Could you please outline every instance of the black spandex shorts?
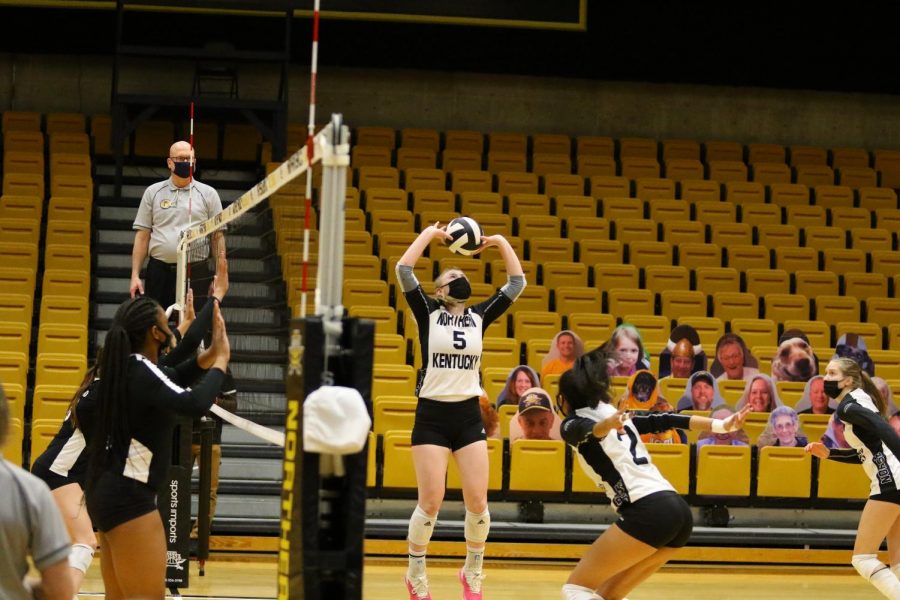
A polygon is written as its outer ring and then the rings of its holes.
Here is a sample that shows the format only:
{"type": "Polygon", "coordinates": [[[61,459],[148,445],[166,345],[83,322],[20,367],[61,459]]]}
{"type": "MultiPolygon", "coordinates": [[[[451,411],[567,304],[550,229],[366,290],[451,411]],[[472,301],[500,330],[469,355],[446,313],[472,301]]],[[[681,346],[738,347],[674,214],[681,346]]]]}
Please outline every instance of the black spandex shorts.
{"type": "Polygon", "coordinates": [[[104,472],[99,478],[97,482],[86,495],[86,503],[89,515],[94,526],[101,532],[107,532],[124,523],[157,510],[156,499],[156,492],[148,485],[123,476],[104,472]]]}
{"type": "Polygon", "coordinates": [[[887,502],[900,505],[900,490],[893,490],[886,492],[870,496],[870,499],[880,501],[887,502]]]}
{"type": "Polygon", "coordinates": [[[672,491],[661,491],[646,496],[633,503],[626,506],[619,510],[619,518],[616,524],[627,534],[644,543],[657,548],[667,547],[672,548],[680,548],[686,544],[691,534],[693,525],[693,517],[689,506],[681,496],[672,491]]]}
{"type": "Polygon", "coordinates": [[[54,490],[69,484],[75,483],[79,484],[83,489],[83,473],[78,472],[76,473],[74,469],[69,472],[69,476],[65,477],[51,471],[48,464],[39,459],[32,465],[32,474],[46,483],[51,490],[54,490]]]}
{"type": "Polygon", "coordinates": [[[411,445],[436,445],[446,447],[454,451],[481,440],[487,440],[478,398],[474,397],[458,402],[437,401],[421,397],[417,404],[415,422],[411,437],[411,445]]]}

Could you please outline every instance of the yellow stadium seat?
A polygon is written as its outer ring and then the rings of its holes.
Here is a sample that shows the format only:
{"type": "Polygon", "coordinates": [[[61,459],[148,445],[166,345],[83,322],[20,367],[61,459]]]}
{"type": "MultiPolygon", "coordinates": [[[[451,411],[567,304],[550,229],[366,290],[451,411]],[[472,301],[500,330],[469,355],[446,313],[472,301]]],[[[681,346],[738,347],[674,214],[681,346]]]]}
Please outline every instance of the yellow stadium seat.
{"type": "Polygon", "coordinates": [[[28,354],[23,352],[0,352],[0,381],[17,385],[24,389],[26,386],[26,379],[28,368],[28,354]]]}
{"type": "Polygon", "coordinates": [[[437,161],[436,150],[429,148],[422,148],[405,146],[397,149],[397,160],[396,165],[398,169],[403,170],[413,168],[434,169],[437,161]]]}
{"type": "Polygon", "coordinates": [[[14,419],[23,419],[26,399],[26,391],[24,387],[19,384],[3,381],[3,388],[9,407],[9,414],[14,419]]]}
{"type": "Polygon", "coordinates": [[[90,228],[85,227],[83,223],[76,221],[70,221],[60,220],[48,222],[46,229],[46,244],[50,244],[90,246],[91,234],[90,228]]]}
{"type": "MultiPolygon", "coordinates": [[[[869,210],[877,211],[880,210],[894,210],[898,208],[897,197],[896,192],[889,187],[873,187],[863,186],[858,189],[860,207],[869,210]]],[[[882,173],[883,180],[884,179],[886,174],[882,173]]],[[[882,181],[882,185],[888,185],[883,181],[882,181]]]]}
{"type": "MultiPolygon", "coordinates": [[[[859,322],[843,321],[835,324],[835,339],[839,339],[843,335],[847,333],[855,333],[864,339],[869,348],[881,348],[883,344],[883,338],[882,327],[876,323],[867,323],[859,322]]],[[[893,350],[899,349],[896,347],[889,348],[893,350]]],[[[894,326],[889,326],[889,330],[894,326]]]]}
{"type": "Polygon", "coordinates": [[[364,305],[387,306],[389,303],[389,292],[387,283],[383,280],[365,279],[345,279],[343,283],[343,298],[345,305],[364,305]]]}
{"type": "Polygon", "coordinates": [[[482,153],[484,149],[484,138],[482,133],[474,131],[464,130],[449,130],[445,132],[445,149],[452,150],[464,150],[474,152],[482,153]]]}
{"type": "Polygon", "coordinates": [[[754,162],[751,167],[751,177],[752,181],[767,184],[791,184],[792,174],[790,169],[785,163],[760,162],[754,162]]]}
{"type": "Polygon", "coordinates": [[[411,431],[392,431],[383,435],[383,476],[382,485],[386,488],[400,488],[413,489],[417,488],[415,470],[412,457],[411,431]]]}
{"type": "Polygon", "coordinates": [[[693,291],[670,289],[664,289],[660,294],[661,311],[667,318],[671,319],[680,320],[684,317],[694,317],[692,316],[705,317],[707,314],[707,294],[703,291],[693,291]]]}
{"type": "Polygon", "coordinates": [[[751,204],[763,204],[765,201],[765,188],[763,184],[758,182],[748,182],[742,179],[730,180],[725,183],[725,200],[744,207],[751,204]]]}
{"type": "Polygon", "coordinates": [[[22,294],[0,293],[0,322],[23,323],[30,326],[32,316],[34,295],[33,297],[33,290],[31,294],[22,294]]]}
{"type": "Polygon", "coordinates": [[[32,459],[41,455],[47,448],[59,430],[62,419],[55,419],[39,419],[32,421],[31,428],[31,455],[32,459]]]}
{"type": "Polygon", "coordinates": [[[358,169],[358,187],[360,191],[364,191],[370,188],[399,188],[399,172],[396,168],[384,166],[363,166],[358,169]]]}
{"type": "MultiPolygon", "coordinates": [[[[50,163],[50,171],[51,181],[57,180],[61,176],[66,176],[78,178],[87,178],[91,177],[91,160],[89,154],[81,154],[61,153],[51,154],[50,163]]],[[[84,136],[86,144],[88,136],[84,136]]]]}
{"type": "Polygon", "coordinates": [[[790,272],[795,272],[814,268],[818,268],[819,260],[819,255],[817,250],[813,248],[801,247],[779,247],[774,249],[775,263],[775,268],[784,270],[790,272]]]}
{"type": "Polygon", "coordinates": [[[835,181],[835,177],[833,169],[827,165],[819,164],[804,164],[795,166],[794,171],[796,183],[808,186],[832,186],[835,181]]]}
{"type": "Polygon", "coordinates": [[[719,160],[732,161],[742,161],[744,156],[743,146],[738,142],[724,141],[717,141],[707,141],[703,143],[704,151],[704,158],[706,162],[719,160]]]}
{"type": "Polygon", "coordinates": [[[782,220],[781,208],[773,204],[756,204],[750,203],[741,207],[740,214],[741,216],[740,221],[746,223],[764,223],[776,225],[781,224],[782,220]]]}
{"type": "Polygon", "coordinates": [[[615,315],[624,315],[628,314],[643,315],[654,315],[654,294],[650,290],[634,289],[620,289],[616,288],[605,291],[606,301],[606,308],[605,312],[615,315]]]}
{"type": "Polygon", "coordinates": [[[703,164],[698,159],[680,159],[674,158],[672,159],[665,159],[664,168],[664,173],[665,177],[674,181],[679,181],[702,179],[704,174],[703,164]]]}
{"type": "Polygon", "coordinates": [[[380,146],[392,149],[396,146],[396,133],[393,129],[385,127],[358,127],[355,132],[355,144],[358,146],[380,146]]]}
{"type": "Polygon", "coordinates": [[[880,273],[889,277],[893,277],[900,272],[900,252],[888,250],[882,250],[878,251],[873,251],[869,253],[871,260],[871,272],[876,273],[880,273]]]}
{"type": "Polygon", "coordinates": [[[31,335],[30,323],[16,322],[0,321],[0,352],[11,352],[28,354],[31,335]]]}
{"type": "Polygon", "coordinates": [[[649,314],[638,313],[634,314],[624,314],[622,321],[633,325],[640,331],[642,339],[645,344],[665,344],[668,340],[671,328],[668,316],[661,316],[649,314]]]}
{"type": "Polygon", "coordinates": [[[523,152],[491,151],[488,153],[487,166],[487,170],[492,173],[496,174],[503,173],[525,173],[527,170],[527,155],[523,152]]]}
{"type": "Polygon", "coordinates": [[[577,313],[601,312],[602,306],[602,298],[600,293],[597,288],[589,287],[562,286],[555,290],[555,307],[557,312],[566,315],[577,313]]]}
{"type": "MultiPolygon", "coordinates": [[[[455,196],[450,192],[442,189],[440,190],[419,189],[412,193],[413,200],[412,207],[413,213],[434,212],[442,212],[448,215],[455,214],[455,196]]],[[[447,217],[442,221],[448,221],[447,217]]]]}
{"type": "Polygon", "coordinates": [[[888,279],[882,273],[848,273],[844,275],[844,294],[862,300],[866,300],[870,298],[884,298],[888,296],[888,279]]]}
{"type": "Polygon", "coordinates": [[[345,225],[345,230],[360,231],[365,231],[366,227],[366,218],[365,213],[361,208],[347,207],[345,211],[344,221],[345,225]]]}
{"type": "Polygon", "coordinates": [[[662,240],[671,244],[680,246],[683,244],[701,244],[705,241],[706,233],[706,228],[704,223],[693,221],[687,221],[669,220],[664,216],[659,220],[662,224],[662,240]]]}
{"type": "MultiPolygon", "coordinates": [[[[585,192],[585,184],[584,177],[580,175],[568,173],[550,173],[543,176],[543,192],[552,198],[557,198],[557,203],[560,196],[571,196],[581,197],[585,192]]],[[[590,216],[594,216],[595,212],[592,212],[590,216]]],[[[593,199],[591,199],[593,207],[593,199]]]]}
{"type": "Polygon", "coordinates": [[[488,133],[488,147],[489,151],[520,153],[525,153],[527,149],[527,135],[520,133],[498,132],[488,133]]]}
{"type": "Polygon", "coordinates": [[[33,296],[35,291],[36,276],[33,269],[14,266],[2,266],[0,269],[0,288],[3,294],[23,294],[29,296],[33,296]]]}
{"type": "MultiPolygon", "coordinates": [[[[810,205],[810,192],[808,186],[798,183],[794,184],[788,183],[774,183],[769,186],[770,202],[778,206],[785,208],[808,208],[810,205]]],[[[789,223],[796,224],[788,220],[789,223]]]]}
{"type": "Polygon", "coordinates": [[[442,273],[450,269],[455,269],[463,271],[472,283],[486,282],[486,263],[481,260],[461,260],[451,257],[445,257],[438,260],[438,274],[442,273]]]}
{"type": "MultiPolygon", "coordinates": [[[[674,180],[656,177],[642,177],[635,179],[635,193],[637,197],[646,201],[657,200],[663,201],[676,198],[676,183],[674,180]]],[[[685,207],[688,204],[684,203],[685,207]]]]}
{"type": "Polygon", "coordinates": [[[718,181],[699,179],[681,180],[679,187],[680,188],[679,197],[693,203],[702,202],[717,202],[722,200],[721,188],[718,181]]]}
{"type": "Polygon", "coordinates": [[[578,155],[605,156],[613,156],[615,152],[615,142],[611,137],[593,136],[577,136],[576,141],[576,151],[578,155]]]}
{"type": "Polygon", "coordinates": [[[850,187],[837,185],[817,185],[813,187],[813,204],[829,209],[840,208],[852,208],[854,204],[854,196],[853,191],[850,187]]]}
{"type": "Polygon", "coordinates": [[[784,330],[798,329],[804,332],[808,337],[813,348],[828,348],[832,347],[831,341],[830,328],[829,324],[823,321],[817,321],[795,318],[781,320],[784,330]]]}
{"type": "Polygon", "coordinates": [[[412,431],[416,412],[417,400],[415,396],[379,396],[374,399],[373,406],[373,430],[376,435],[383,435],[390,431],[412,431]]]}
{"type": "Polygon", "coordinates": [[[678,263],[688,269],[713,268],[719,268],[722,263],[722,253],[719,245],[715,244],[684,242],[679,242],[671,241],[678,251],[678,263]]]}
{"type": "Polygon", "coordinates": [[[866,252],[856,249],[832,248],[825,248],[822,251],[824,269],[843,275],[849,273],[866,271],[866,252]]]}
{"type": "MultiPolygon", "coordinates": [[[[503,440],[490,438],[487,441],[487,447],[489,463],[488,482],[488,490],[498,491],[502,488],[503,472],[503,440]]],[[[462,483],[456,461],[451,459],[448,465],[447,480],[447,488],[457,490],[462,488],[462,483]]]]}
{"type": "Polygon", "coordinates": [[[349,308],[349,316],[372,320],[375,322],[376,334],[386,333],[388,334],[397,332],[397,311],[390,307],[361,305],[351,305],[349,308]]]}
{"type": "Polygon", "coordinates": [[[493,367],[511,369],[520,364],[520,353],[519,342],[515,339],[503,337],[483,337],[482,364],[483,368],[493,367]]]}
{"type": "MultiPolygon", "coordinates": [[[[578,222],[583,218],[594,219],[597,215],[597,204],[595,200],[589,196],[575,195],[556,195],[554,202],[555,209],[554,213],[558,216],[567,220],[570,225],[574,222],[578,222]]],[[[554,195],[547,191],[548,195],[554,195]]]]}
{"type": "Polygon", "coordinates": [[[893,232],[886,229],[874,228],[855,228],[850,230],[850,248],[866,251],[881,250],[892,247],[893,243],[892,234],[893,232]]]}
{"type": "Polygon", "coordinates": [[[706,445],[698,449],[696,492],[698,496],[736,496],[747,497],[750,492],[750,464],[751,458],[750,448],[746,446],[728,446],[706,445]]]}
{"type": "Polygon", "coordinates": [[[731,318],[731,330],[742,337],[745,341],[748,347],[761,346],[776,346],[778,338],[778,329],[775,321],[771,319],[731,318]]]}
{"type": "MultiPolygon", "coordinates": [[[[40,238],[40,221],[32,219],[2,218],[0,221],[0,238],[5,243],[36,243],[40,238]]],[[[16,264],[14,263],[4,263],[7,264],[16,264]]]]}
{"type": "Polygon", "coordinates": [[[767,224],[761,224],[756,226],[759,245],[769,248],[786,247],[795,247],[800,245],[799,240],[799,231],[797,227],[793,225],[767,224]]]}
{"type": "Polygon", "coordinates": [[[391,366],[377,365],[373,367],[372,397],[385,396],[409,396],[414,394],[415,390],[416,376],[413,367],[406,365],[391,366]]]}
{"type": "Polygon", "coordinates": [[[846,244],[846,234],[843,228],[814,225],[803,228],[803,240],[804,246],[820,250],[835,248],[845,248],[846,244]]]}
{"type": "Polygon", "coordinates": [[[818,226],[825,226],[827,218],[826,210],[820,206],[804,205],[806,206],[787,206],[786,211],[787,223],[792,224],[800,228],[804,228],[818,226]]]}
{"type": "Polygon", "coordinates": [[[38,355],[51,354],[57,354],[86,355],[88,342],[88,334],[87,327],[82,325],[65,325],[43,324],[39,327],[38,344],[38,355]]]}
{"type": "MultiPolygon", "coordinates": [[[[890,325],[888,328],[888,345],[891,350],[900,350],[900,325],[890,325]]],[[[882,328],[878,327],[879,339],[880,337],[881,329],[882,328]]]]}
{"type": "Polygon", "coordinates": [[[649,241],[635,241],[628,243],[629,253],[629,263],[641,267],[646,267],[652,265],[673,265],[673,246],[667,242],[649,241]]]}
{"type": "Polygon", "coordinates": [[[831,418],[830,415],[806,414],[799,415],[800,424],[800,428],[807,436],[810,441],[819,441],[825,433],[831,418]]]}
{"type": "Polygon", "coordinates": [[[376,334],[374,344],[374,364],[397,365],[402,365],[406,363],[406,342],[404,338],[398,334],[376,334]]]}
{"type": "Polygon", "coordinates": [[[601,238],[599,239],[583,239],[578,242],[578,254],[580,262],[588,264],[595,264],[602,261],[606,261],[616,263],[622,263],[624,258],[624,246],[621,241],[601,238]]]}
{"type": "Polygon", "coordinates": [[[724,248],[735,245],[751,245],[753,242],[753,230],[751,225],[747,223],[727,222],[714,222],[710,224],[710,242],[718,245],[724,248]]]}
{"type": "MultiPolygon", "coordinates": [[[[900,209],[891,209],[885,208],[870,211],[875,218],[875,225],[880,228],[895,230],[900,229],[900,209]]],[[[867,209],[859,209],[862,210],[869,210],[867,209]]]]}
{"type": "Polygon", "coordinates": [[[376,187],[365,190],[362,196],[365,206],[366,212],[369,213],[374,220],[382,210],[390,213],[397,211],[406,211],[408,206],[408,201],[406,192],[402,189],[398,188],[385,188],[376,187]]]}
{"type": "Polygon", "coordinates": [[[745,272],[747,291],[756,295],[761,296],[772,293],[779,294],[786,294],[790,292],[790,278],[787,271],[780,269],[747,269],[745,272]]]}
{"type": "Polygon", "coordinates": [[[44,275],[42,289],[42,294],[58,296],[64,296],[85,297],[89,296],[90,290],[90,282],[89,273],[81,271],[57,270],[46,269],[44,275]]]}
{"type": "MultiPolygon", "coordinates": [[[[707,161],[708,173],[708,178],[725,183],[734,182],[748,182],[748,171],[747,167],[743,162],[737,161],[707,161]]],[[[726,199],[737,202],[738,201],[726,195],[726,199]]]]}
{"type": "Polygon", "coordinates": [[[535,152],[532,157],[532,172],[539,175],[543,176],[551,174],[572,174],[572,168],[571,157],[567,154],[545,153],[535,152]]]}
{"type": "MultiPolygon", "coordinates": [[[[518,194],[537,194],[539,180],[537,175],[532,173],[502,171],[497,174],[497,191],[503,195],[518,194]]],[[[547,212],[549,215],[549,206],[547,212]]]]}
{"type": "Polygon", "coordinates": [[[638,157],[656,159],[658,154],[658,145],[656,140],[651,138],[627,137],[619,139],[619,153],[621,157],[638,157]]]}
{"type": "Polygon", "coordinates": [[[45,169],[43,153],[39,152],[7,151],[3,153],[3,172],[9,174],[32,174],[43,178],[45,169]]]}
{"type": "MultiPolygon", "coordinates": [[[[783,381],[777,381],[776,387],[779,397],[786,406],[795,407],[803,395],[806,386],[806,382],[783,381]]],[[[830,347],[830,342],[825,342],[824,346],[816,346],[811,336],[808,336],[813,347],[830,347]]],[[[811,437],[809,441],[814,441],[811,437]]],[[[786,325],[785,330],[789,329],[786,325]]]]}
{"type": "Polygon", "coordinates": [[[571,154],[572,146],[572,142],[570,137],[566,135],[556,134],[536,134],[532,136],[532,151],[536,154],[544,153],[557,154],[571,154]]]}
{"type": "Polygon", "coordinates": [[[51,135],[59,133],[84,133],[86,129],[86,121],[84,113],[53,112],[46,115],[46,132],[51,135]]]}
{"type": "Polygon", "coordinates": [[[814,318],[817,320],[831,323],[860,321],[860,303],[857,299],[844,296],[821,295],[814,298],[814,318]]]}
{"type": "Polygon", "coordinates": [[[87,325],[88,317],[88,297],[50,296],[43,296],[41,301],[40,324],[58,324],[87,325]]]}
{"type": "Polygon", "coordinates": [[[896,380],[900,379],[900,351],[896,350],[890,350],[870,349],[869,353],[877,369],[876,373],[881,377],[888,380],[896,380]]]}
{"type": "Polygon", "coordinates": [[[854,168],[865,168],[869,166],[870,162],[870,158],[867,150],[861,148],[843,147],[830,148],[830,163],[833,168],[843,168],[847,167],[854,168]]]}
{"type": "Polygon", "coordinates": [[[516,217],[518,236],[525,239],[538,238],[560,238],[562,224],[559,217],[549,215],[549,211],[545,212],[541,211],[541,205],[549,209],[549,199],[542,195],[520,195],[514,194],[509,196],[510,206],[510,214],[516,217]],[[533,199],[535,203],[522,203],[533,199]],[[512,211],[515,205],[515,212],[512,211]]]}
{"type": "Polygon", "coordinates": [[[35,221],[41,221],[43,214],[43,200],[37,196],[25,196],[3,195],[0,199],[0,219],[10,218],[13,219],[23,219],[35,221]]]}
{"type": "Polygon", "coordinates": [[[493,189],[493,178],[490,172],[477,170],[464,170],[460,169],[451,171],[450,179],[451,189],[454,193],[461,193],[472,191],[479,192],[491,192],[493,189]]]}
{"type": "Polygon", "coordinates": [[[691,325],[698,333],[704,346],[714,348],[718,340],[725,332],[725,328],[723,320],[717,317],[683,317],[678,320],[678,324],[684,324],[691,325]]]}
{"type": "Polygon", "coordinates": [[[877,323],[883,326],[887,326],[900,323],[900,298],[873,297],[867,299],[866,303],[867,321],[877,323]]]}
{"type": "Polygon", "coordinates": [[[80,223],[85,227],[89,228],[91,219],[91,203],[78,198],[51,197],[48,212],[48,221],[75,221],[80,223]]]}
{"type": "Polygon", "coordinates": [[[747,145],[747,156],[748,162],[752,164],[757,163],[784,163],[786,159],[785,147],[777,144],[761,143],[752,143],[747,145]]]}
{"type": "Polygon", "coordinates": [[[646,445],[653,464],[659,469],[661,473],[673,486],[679,494],[685,495],[689,494],[690,480],[690,458],[691,446],[687,444],[664,444],[652,443],[646,445]]]}
{"type": "Polygon", "coordinates": [[[54,385],[40,384],[35,387],[33,402],[33,420],[55,420],[59,426],[65,417],[78,386],[64,385],[54,385]]]}
{"type": "Polygon", "coordinates": [[[737,318],[754,318],[758,313],[758,304],[757,295],[750,293],[716,292],[712,294],[713,304],[713,316],[717,317],[725,321],[730,321],[737,318]]]}
{"type": "Polygon", "coordinates": [[[493,214],[499,214],[503,212],[503,198],[501,194],[495,193],[488,191],[465,191],[460,194],[461,207],[461,212],[466,215],[476,216],[481,224],[484,213],[493,214]]]}
{"type": "Polygon", "coordinates": [[[690,289],[690,274],[687,268],[681,266],[659,265],[649,265],[644,270],[645,281],[643,287],[655,291],[681,290],[686,291],[690,289]]]}
{"type": "Polygon", "coordinates": [[[562,441],[552,440],[530,440],[520,439],[510,444],[509,488],[510,492],[563,492],[565,488],[565,459],[566,447],[562,441]]]}
{"type": "Polygon", "coordinates": [[[520,340],[539,339],[552,339],[561,329],[561,316],[554,312],[528,311],[517,311],[513,316],[513,331],[516,338],[520,340]]]}
{"type": "Polygon", "coordinates": [[[723,253],[725,265],[743,271],[754,268],[765,269],[770,267],[770,254],[768,249],[762,246],[746,245],[737,244],[729,246],[725,244],[723,253]]]}
{"type": "Polygon", "coordinates": [[[620,157],[621,175],[630,179],[649,178],[659,178],[661,174],[661,168],[656,158],[632,156],[633,157],[620,157]]]}
{"type": "Polygon", "coordinates": [[[757,483],[757,495],[765,497],[776,497],[809,498],[811,491],[811,455],[807,454],[803,448],[767,446],[759,449],[759,459],[757,483]]]}
{"type": "MultiPolygon", "coordinates": [[[[649,202],[648,201],[649,213],[650,218],[660,223],[673,222],[686,222],[690,220],[691,204],[683,200],[676,200],[659,198],[649,202]]],[[[638,196],[644,199],[645,196],[638,196]]]]}
{"type": "Polygon", "coordinates": [[[459,149],[445,149],[441,154],[441,168],[448,173],[459,171],[470,171],[479,172],[482,168],[482,155],[480,150],[476,152],[459,149]]]}
{"type": "Polygon", "coordinates": [[[644,218],[644,202],[640,199],[625,197],[608,196],[600,199],[598,203],[603,217],[612,222],[617,222],[623,219],[640,220],[644,218]]]}
{"type": "Polygon", "coordinates": [[[774,294],[770,293],[763,296],[763,314],[766,318],[778,323],[793,318],[808,318],[810,311],[809,301],[806,296],[800,294],[776,293],[774,294]]]}
{"type": "Polygon", "coordinates": [[[817,497],[821,499],[867,499],[870,492],[870,482],[864,471],[860,465],[844,463],[828,460],[819,460],[817,497]]]}
{"type": "Polygon", "coordinates": [[[600,290],[607,290],[615,288],[639,288],[639,270],[635,265],[627,264],[619,264],[602,262],[594,265],[594,284],[600,290]]]}
{"type": "Polygon", "coordinates": [[[578,175],[586,178],[590,178],[596,176],[616,178],[618,168],[618,164],[613,156],[580,155],[576,158],[576,171],[578,175]]]}
{"type": "MultiPolygon", "coordinates": [[[[394,256],[402,256],[405,251],[417,236],[414,232],[391,231],[387,230],[375,237],[378,250],[378,255],[382,258],[388,258],[394,256]]],[[[442,245],[435,244],[429,248],[430,258],[434,259],[440,255],[442,249],[445,255],[450,255],[449,249],[442,245]]],[[[366,252],[362,250],[366,240],[363,236],[357,236],[354,242],[353,249],[353,253],[365,254],[366,252]]],[[[352,232],[345,232],[345,253],[349,253],[349,248],[347,243],[348,239],[347,235],[352,232]]],[[[371,254],[371,243],[369,246],[371,254]]]]}
{"type": "Polygon", "coordinates": [[[834,272],[828,271],[817,271],[799,270],[794,272],[796,291],[803,294],[809,298],[815,299],[819,296],[836,296],[839,292],[839,281],[837,276],[834,272]]]}
{"type": "Polygon", "coordinates": [[[370,431],[368,434],[367,449],[367,471],[366,486],[369,488],[375,487],[377,483],[377,464],[376,460],[377,450],[377,439],[374,433],[370,431]]]}
{"type": "Polygon", "coordinates": [[[572,330],[584,340],[605,340],[609,338],[616,326],[616,320],[613,315],[601,313],[599,310],[597,312],[585,313],[573,313],[568,315],[568,328],[572,330]]]}
{"type": "Polygon", "coordinates": [[[560,262],[546,262],[541,265],[542,279],[542,284],[549,288],[555,288],[563,286],[587,286],[588,282],[588,271],[587,267],[584,263],[560,262]]]}
{"type": "Polygon", "coordinates": [[[2,121],[2,129],[4,133],[14,131],[30,131],[39,132],[41,129],[41,113],[37,112],[8,110],[3,112],[2,121]]]}
{"type": "Polygon", "coordinates": [[[407,167],[404,172],[404,188],[407,192],[412,193],[421,190],[436,190],[441,191],[446,189],[446,175],[443,170],[427,167],[407,167]]]}
{"type": "Polygon", "coordinates": [[[590,195],[595,198],[606,199],[604,198],[631,197],[631,184],[629,179],[625,177],[596,175],[589,178],[590,195]]]}
{"type": "Polygon", "coordinates": [[[36,367],[35,386],[48,385],[71,387],[73,392],[82,382],[87,368],[86,355],[68,354],[44,353],[37,356],[36,367]]]}
{"type": "Polygon", "coordinates": [[[868,186],[873,187],[878,185],[878,177],[875,170],[867,167],[858,168],[850,167],[837,169],[837,180],[839,185],[855,188],[864,187],[868,186]]]}
{"type": "Polygon", "coordinates": [[[733,268],[723,267],[715,267],[699,266],[694,269],[697,290],[710,294],[717,292],[740,292],[740,276],[737,270],[733,268]]]}
{"type": "Polygon", "coordinates": [[[667,139],[662,141],[662,156],[664,160],[692,160],[699,161],[700,157],[700,143],[694,140],[684,139],[667,139]]]}
{"type": "Polygon", "coordinates": [[[794,145],[790,147],[790,162],[791,166],[806,165],[810,164],[815,165],[823,165],[827,164],[827,152],[824,148],[811,146],[794,145]]]}

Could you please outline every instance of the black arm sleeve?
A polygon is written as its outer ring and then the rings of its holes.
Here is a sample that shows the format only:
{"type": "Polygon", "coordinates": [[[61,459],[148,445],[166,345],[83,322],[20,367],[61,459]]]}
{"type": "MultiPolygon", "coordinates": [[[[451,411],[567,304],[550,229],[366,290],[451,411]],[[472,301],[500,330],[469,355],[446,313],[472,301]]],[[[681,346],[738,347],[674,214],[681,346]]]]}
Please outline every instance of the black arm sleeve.
{"type": "Polygon", "coordinates": [[[437,301],[427,296],[419,284],[417,287],[410,291],[403,293],[421,331],[423,330],[423,324],[427,322],[429,313],[436,308],[437,301]]]}
{"type": "Polygon", "coordinates": [[[507,297],[499,288],[491,297],[484,301],[473,306],[471,310],[476,313],[482,315],[482,332],[486,331],[489,325],[504,314],[512,304],[512,300],[507,297]]]}
{"type": "Polygon", "coordinates": [[[895,457],[900,458],[900,438],[889,424],[876,413],[861,406],[854,402],[848,402],[844,404],[839,416],[843,420],[853,425],[872,432],[885,444],[895,457]]]}
{"type": "Polygon", "coordinates": [[[217,368],[213,368],[207,371],[206,375],[190,390],[182,388],[170,380],[164,372],[154,366],[138,370],[133,384],[147,402],[183,415],[192,416],[199,416],[209,410],[220,388],[225,375],[223,371],[217,368]]]}
{"type": "Polygon", "coordinates": [[[174,366],[183,362],[195,353],[207,331],[211,329],[213,310],[213,306],[216,301],[211,297],[209,297],[203,308],[199,311],[179,344],[167,354],[159,360],[159,364],[165,366],[174,366]]]}
{"type": "Polygon", "coordinates": [[[833,461],[846,463],[861,464],[861,461],[859,455],[855,449],[849,448],[836,448],[830,449],[830,453],[828,459],[833,461]]]}
{"type": "Polygon", "coordinates": [[[577,446],[592,437],[593,428],[596,423],[594,420],[582,417],[569,417],[562,422],[560,429],[561,437],[568,445],[577,446]]]}
{"type": "Polygon", "coordinates": [[[668,413],[651,413],[651,414],[640,416],[634,416],[631,420],[638,432],[642,434],[651,433],[660,433],[674,428],[681,429],[689,429],[691,416],[668,413]]]}

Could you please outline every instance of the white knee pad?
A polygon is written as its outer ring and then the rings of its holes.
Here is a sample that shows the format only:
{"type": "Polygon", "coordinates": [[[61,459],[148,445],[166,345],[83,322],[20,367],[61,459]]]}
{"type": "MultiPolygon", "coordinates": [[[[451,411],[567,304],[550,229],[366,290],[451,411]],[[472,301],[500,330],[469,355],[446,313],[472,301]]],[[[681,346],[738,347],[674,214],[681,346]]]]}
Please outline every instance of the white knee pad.
{"type": "Polygon", "coordinates": [[[490,527],[490,512],[486,509],[480,514],[473,513],[467,510],[465,519],[464,530],[465,540],[472,542],[482,544],[486,542],[490,527]]]}
{"type": "Polygon", "coordinates": [[[562,587],[562,600],[604,600],[597,592],[585,587],[572,584],[564,584],[562,587]]]}
{"type": "Polygon", "coordinates": [[[869,580],[873,574],[881,569],[886,568],[886,565],[879,560],[876,554],[861,554],[852,556],[851,564],[861,576],[869,580]]]}
{"type": "Polygon", "coordinates": [[[69,557],[69,566],[82,572],[85,574],[91,563],[94,555],[94,550],[91,546],[83,544],[73,544],[69,557]]]}
{"type": "Polygon", "coordinates": [[[428,515],[417,505],[410,519],[408,530],[408,540],[412,543],[421,546],[426,546],[430,542],[438,514],[428,515]]]}

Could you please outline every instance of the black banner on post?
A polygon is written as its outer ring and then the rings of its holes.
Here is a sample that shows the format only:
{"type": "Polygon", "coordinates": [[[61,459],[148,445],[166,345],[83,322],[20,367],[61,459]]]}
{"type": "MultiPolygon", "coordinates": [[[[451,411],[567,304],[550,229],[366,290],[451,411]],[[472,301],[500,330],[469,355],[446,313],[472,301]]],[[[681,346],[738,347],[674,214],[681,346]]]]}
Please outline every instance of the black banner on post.
{"type": "Polygon", "coordinates": [[[167,546],[166,565],[166,585],[169,589],[189,587],[189,579],[191,486],[191,437],[192,423],[190,419],[180,419],[174,430],[172,458],[168,476],[158,496],[158,505],[163,523],[167,546]]]}

